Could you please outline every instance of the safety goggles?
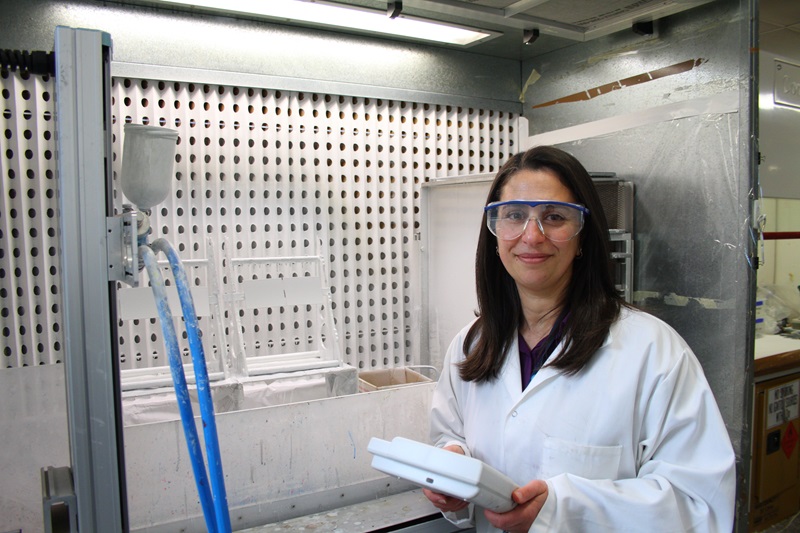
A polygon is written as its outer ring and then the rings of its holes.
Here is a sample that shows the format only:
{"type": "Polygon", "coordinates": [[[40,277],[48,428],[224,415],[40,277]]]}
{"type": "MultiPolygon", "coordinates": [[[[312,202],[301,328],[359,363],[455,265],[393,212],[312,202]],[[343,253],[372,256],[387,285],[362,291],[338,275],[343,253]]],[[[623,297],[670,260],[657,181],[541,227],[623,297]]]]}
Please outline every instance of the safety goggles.
{"type": "Polygon", "coordinates": [[[509,200],[511,201],[493,202],[485,206],[487,226],[493,235],[502,240],[513,240],[519,238],[526,230],[529,221],[534,220],[541,233],[550,240],[556,242],[565,242],[570,240],[580,232],[584,223],[584,216],[589,214],[589,210],[582,205],[556,201],[547,201],[509,200]]]}

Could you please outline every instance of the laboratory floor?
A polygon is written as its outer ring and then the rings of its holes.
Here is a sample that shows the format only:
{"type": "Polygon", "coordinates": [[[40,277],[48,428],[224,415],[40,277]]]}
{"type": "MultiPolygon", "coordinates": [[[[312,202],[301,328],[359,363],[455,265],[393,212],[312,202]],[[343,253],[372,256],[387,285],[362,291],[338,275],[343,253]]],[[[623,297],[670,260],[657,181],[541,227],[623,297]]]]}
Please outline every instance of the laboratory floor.
{"type": "Polygon", "coordinates": [[[292,519],[249,529],[240,533],[284,533],[290,531],[310,531],[340,533],[362,533],[366,531],[396,531],[406,533],[474,533],[474,529],[466,530],[460,529],[445,520],[441,515],[428,501],[419,489],[415,489],[390,496],[379,498],[333,510],[292,519]]]}
{"type": "Polygon", "coordinates": [[[790,518],[761,531],[760,533],[800,533],[800,513],[797,513],[790,518]]]}

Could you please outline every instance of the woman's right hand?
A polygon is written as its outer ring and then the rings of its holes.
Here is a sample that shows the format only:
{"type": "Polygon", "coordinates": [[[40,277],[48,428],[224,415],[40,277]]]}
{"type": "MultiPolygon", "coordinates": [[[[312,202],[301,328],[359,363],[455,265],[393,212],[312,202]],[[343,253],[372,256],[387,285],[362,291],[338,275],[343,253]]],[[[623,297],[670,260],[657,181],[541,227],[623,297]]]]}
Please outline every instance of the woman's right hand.
{"type": "MultiPolygon", "coordinates": [[[[455,512],[465,508],[469,505],[469,502],[423,488],[423,493],[431,502],[436,508],[443,512],[455,512]]],[[[449,445],[442,448],[446,450],[463,455],[465,455],[464,450],[459,445],[449,445]]]]}

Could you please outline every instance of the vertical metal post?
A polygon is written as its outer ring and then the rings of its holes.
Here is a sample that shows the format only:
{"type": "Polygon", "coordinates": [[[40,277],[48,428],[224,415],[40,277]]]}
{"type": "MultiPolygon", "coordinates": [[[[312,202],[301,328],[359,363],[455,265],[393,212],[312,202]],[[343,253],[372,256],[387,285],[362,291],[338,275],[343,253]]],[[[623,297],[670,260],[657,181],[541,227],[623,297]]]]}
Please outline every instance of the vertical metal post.
{"type": "Polygon", "coordinates": [[[125,511],[123,450],[119,420],[119,374],[113,341],[114,295],[109,281],[106,235],[106,219],[110,204],[108,192],[110,177],[110,36],[104,32],[58,27],[55,34],[57,147],[60,208],[60,229],[66,379],[71,457],[80,531],[93,532],[127,531],[127,515],[125,511]]]}
{"type": "MultiPolygon", "coordinates": [[[[758,259],[757,244],[754,239],[743,238],[742,242],[751,267],[746,270],[743,285],[746,294],[744,301],[748,314],[743,366],[745,378],[741,405],[743,425],[739,444],[740,456],[737,462],[737,499],[735,533],[745,533],[750,531],[750,512],[752,481],[752,453],[755,382],[754,372],[755,332],[755,319],[758,259]]],[[[740,198],[749,197],[748,214],[751,222],[750,235],[756,234],[755,201],[760,197],[759,166],[759,122],[758,118],[759,78],[759,8],[757,0],[740,0],[740,9],[743,15],[749,15],[749,24],[743,25],[743,38],[748,44],[749,56],[740,69],[748,73],[746,88],[741,91],[747,97],[740,102],[740,169],[742,177],[740,181],[740,198]]]]}

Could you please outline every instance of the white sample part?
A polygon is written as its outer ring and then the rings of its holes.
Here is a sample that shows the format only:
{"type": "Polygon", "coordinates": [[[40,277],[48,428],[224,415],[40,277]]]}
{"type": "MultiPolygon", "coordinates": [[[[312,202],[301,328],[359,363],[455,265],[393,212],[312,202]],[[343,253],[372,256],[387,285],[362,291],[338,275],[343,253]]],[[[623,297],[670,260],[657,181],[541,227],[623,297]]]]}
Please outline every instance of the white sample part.
{"type": "Polygon", "coordinates": [[[121,187],[126,198],[141,210],[146,210],[164,201],[169,193],[172,181],[178,131],[161,127],[132,124],[125,124],[121,173],[121,187]]]}
{"type": "Polygon", "coordinates": [[[474,503],[478,506],[498,512],[507,512],[516,506],[512,499],[512,493],[518,486],[515,482],[497,470],[477,459],[401,437],[395,437],[391,442],[376,438],[371,438],[367,450],[374,455],[371,466],[384,473],[405,479],[429,490],[474,503]]]}

